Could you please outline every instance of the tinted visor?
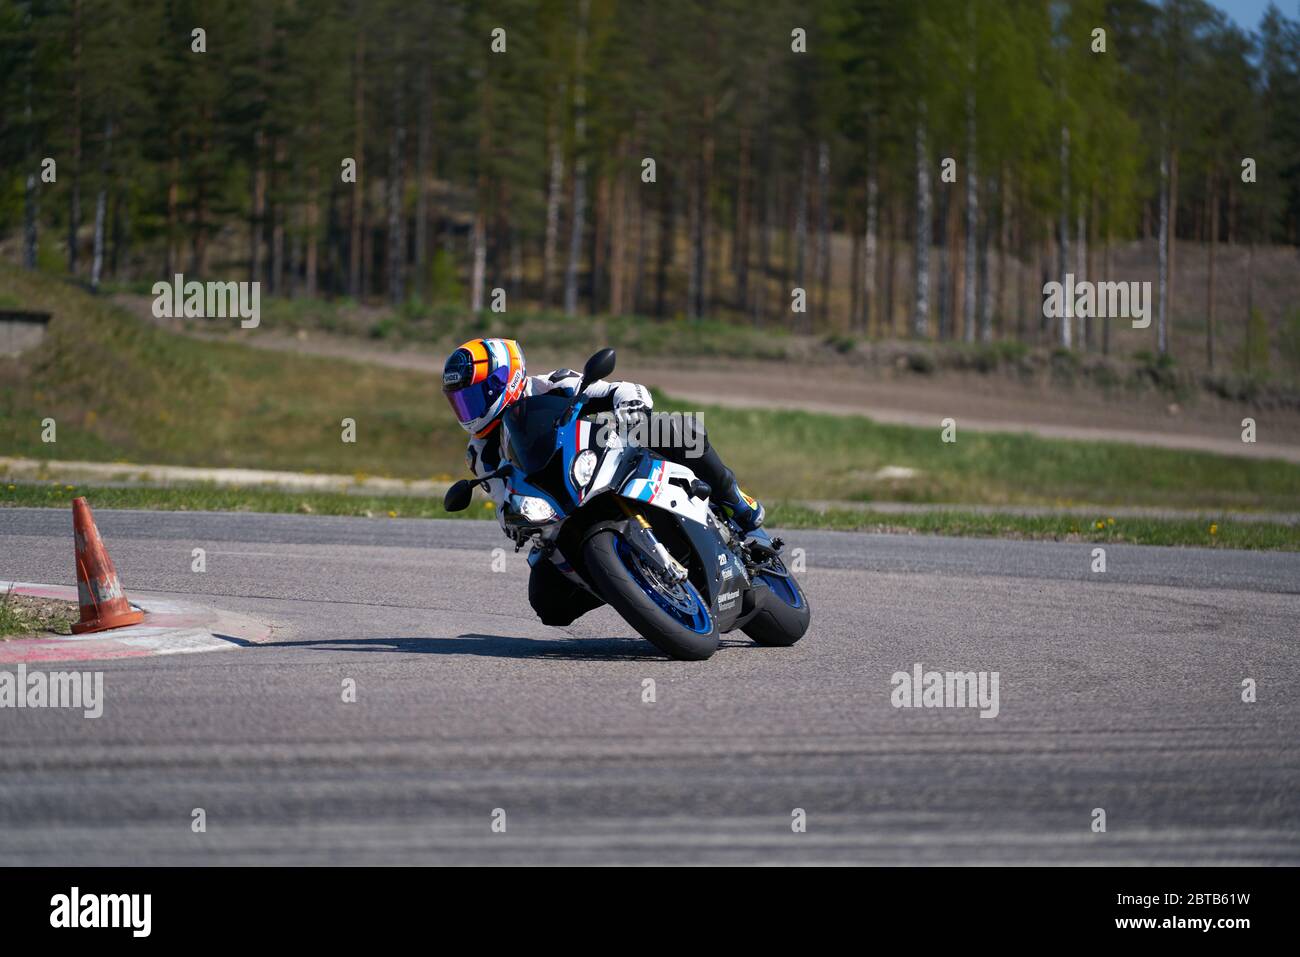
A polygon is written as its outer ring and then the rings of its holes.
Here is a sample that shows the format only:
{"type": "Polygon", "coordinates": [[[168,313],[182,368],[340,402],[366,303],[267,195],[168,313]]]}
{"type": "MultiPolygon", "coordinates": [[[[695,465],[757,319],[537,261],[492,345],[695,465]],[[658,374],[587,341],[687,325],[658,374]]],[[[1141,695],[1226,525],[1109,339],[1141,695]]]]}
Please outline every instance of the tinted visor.
{"type": "Polygon", "coordinates": [[[460,423],[464,425],[481,418],[505,390],[509,380],[509,366],[502,366],[489,375],[484,381],[456,391],[444,393],[448,400],[460,423]]]}

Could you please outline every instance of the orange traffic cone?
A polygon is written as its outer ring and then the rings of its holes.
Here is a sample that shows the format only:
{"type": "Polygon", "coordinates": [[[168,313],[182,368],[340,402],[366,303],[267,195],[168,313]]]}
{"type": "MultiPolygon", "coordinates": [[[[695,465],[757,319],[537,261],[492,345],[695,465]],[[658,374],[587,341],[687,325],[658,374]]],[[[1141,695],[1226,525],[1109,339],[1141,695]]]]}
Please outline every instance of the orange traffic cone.
{"type": "Polygon", "coordinates": [[[125,596],[114,567],[101,538],[84,496],[73,499],[73,513],[75,552],[81,620],[71,626],[72,633],[82,633],[100,631],[140,623],[144,616],[142,611],[132,609],[125,596]]]}

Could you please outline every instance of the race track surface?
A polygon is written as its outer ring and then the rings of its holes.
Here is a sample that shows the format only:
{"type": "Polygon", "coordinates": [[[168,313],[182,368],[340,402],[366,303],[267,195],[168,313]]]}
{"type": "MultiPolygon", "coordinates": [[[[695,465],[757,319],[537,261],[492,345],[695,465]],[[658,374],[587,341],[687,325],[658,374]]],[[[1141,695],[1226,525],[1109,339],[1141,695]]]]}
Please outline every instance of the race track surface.
{"type": "MultiPolygon", "coordinates": [[[[1090,572],[1092,545],[790,531],[786,547],[805,549],[813,628],[794,649],[762,649],[735,632],[708,663],[671,663],[605,608],[560,631],[539,624],[526,603],[526,565],[489,522],[100,511],[96,516],[126,589],[209,603],[274,623],[272,642],[225,651],[104,663],[106,710],[97,721],[63,709],[0,710],[0,864],[411,863],[1300,863],[1300,555],[1109,546],[1105,574],[1090,572]],[[975,709],[893,708],[891,676],[920,662],[926,670],[999,672],[999,715],[985,720],[975,709]],[[191,572],[193,548],[206,549],[206,573],[191,572]],[[1241,701],[1244,678],[1257,682],[1257,702],[1241,701]],[[806,812],[806,833],[791,831],[794,808],[806,812]],[[191,830],[193,809],[206,812],[206,833],[191,830]],[[504,572],[493,572],[493,548],[506,547],[504,572]],[[506,832],[492,832],[494,808],[505,811],[506,832]],[[644,680],[654,679],[656,702],[642,702],[644,680]],[[1106,811],[1106,832],[1093,831],[1095,808],[1106,811]],[[355,682],[356,702],[342,701],[345,679],[355,682]]],[[[0,579],[72,583],[71,515],[61,510],[0,509],[0,579]]]]}

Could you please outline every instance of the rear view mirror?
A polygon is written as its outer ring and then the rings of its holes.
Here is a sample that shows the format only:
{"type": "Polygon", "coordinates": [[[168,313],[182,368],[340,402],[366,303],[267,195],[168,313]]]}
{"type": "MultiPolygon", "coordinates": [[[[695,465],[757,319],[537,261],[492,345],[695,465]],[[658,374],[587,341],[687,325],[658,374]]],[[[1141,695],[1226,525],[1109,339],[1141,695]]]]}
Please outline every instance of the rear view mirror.
{"type": "Polygon", "coordinates": [[[459,480],[450,486],[444,496],[444,509],[448,512],[457,512],[462,511],[469,507],[472,499],[472,484],[467,480],[459,480]]]}
{"type": "Polygon", "coordinates": [[[604,348],[591,356],[587,361],[584,367],[582,384],[584,388],[590,383],[608,376],[615,370],[615,351],[611,348],[604,348]]]}

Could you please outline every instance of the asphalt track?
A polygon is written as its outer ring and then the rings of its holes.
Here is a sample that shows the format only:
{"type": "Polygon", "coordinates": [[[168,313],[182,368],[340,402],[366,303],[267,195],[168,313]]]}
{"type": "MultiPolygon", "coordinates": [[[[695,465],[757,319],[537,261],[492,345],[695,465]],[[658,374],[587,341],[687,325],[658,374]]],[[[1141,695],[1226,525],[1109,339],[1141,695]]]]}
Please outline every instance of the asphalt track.
{"type": "MultiPolygon", "coordinates": [[[[1091,545],[791,531],[787,546],[805,548],[813,629],[794,649],[760,649],[737,632],[708,663],[666,661],[605,608],[560,631],[540,625],[526,604],[524,558],[507,550],[505,572],[492,572],[493,548],[506,544],[493,523],[102,511],[96,517],[127,589],[209,603],[274,623],[271,643],[206,653],[104,663],[106,712],[96,721],[67,710],[0,710],[0,864],[403,863],[1300,863],[1300,554],[1110,546],[1105,574],[1091,573],[1091,545]],[[999,672],[999,715],[985,720],[973,709],[894,709],[890,676],[921,662],[926,670],[999,672]],[[192,548],[206,548],[207,572],[191,572],[192,548]],[[1241,702],[1242,679],[1257,681],[1258,701],[1241,702]],[[206,811],[206,833],[191,830],[193,809],[206,811]],[[793,809],[806,812],[806,833],[791,831],[793,809]],[[657,701],[643,704],[643,680],[655,679],[657,701]],[[356,703],[342,701],[344,679],[356,681],[356,703]],[[1093,832],[1094,808],[1106,810],[1106,832],[1093,832]],[[505,833],[492,831],[494,808],[505,811],[505,833]]],[[[71,583],[70,515],[55,510],[0,509],[0,579],[71,583]]]]}

